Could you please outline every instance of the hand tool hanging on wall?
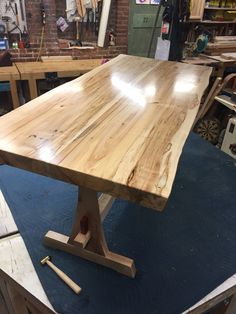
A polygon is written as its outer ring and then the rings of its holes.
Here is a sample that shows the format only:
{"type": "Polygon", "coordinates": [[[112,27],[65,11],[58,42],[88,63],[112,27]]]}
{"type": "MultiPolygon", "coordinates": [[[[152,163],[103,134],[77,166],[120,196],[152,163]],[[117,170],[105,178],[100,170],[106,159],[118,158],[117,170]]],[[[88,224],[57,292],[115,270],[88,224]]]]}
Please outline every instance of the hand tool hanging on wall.
{"type": "Polygon", "coordinates": [[[17,3],[15,3],[15,13],[16,21],[16,25],[19,26],[19,22],[18,9],[17,3]]]}
{"type": "Polygon", "coordinates": [[[81,18],[79,17],[75,17],[74,20],[76,24],[76,41],[72,43],[74,44],[72,45],[78,46],[82,46],[82,44],[79,32],[79,24],[81,20],[81,18]]]}
{"type": "MultiPolygon", "coordinates": [[[[19,26],[20,25],[19,21],[18,8],[17,3],[15,3],[14,2],[14,0],[10,0],[8,4],[6,2],[6,13],[11,10],[15,17],[16,21],[15,25],[19,26]],[[14,4],[14,8],[12,4],[13,2],[14,4]]],[[[12,31],[11,29],[11,32],[16,29],[15,27],[12,31]]]]}
{"type": "Polygon", "coordinates": [[[25,21],[24,10],[22,0],[19,0],[20,5],[21,19],[23,21],[25,21]]]}
{"type": "Polygon", "coordinates": [[[15,27],[8,32],[11,33],[15,30],[18,29],[19,30],[20,38],[22,33],[20,28],[15,21],[12,21],[12,23],[15,27]]]}
{"type": "Polygon", "coordinates": [[[44,4],[45,3],[41,2],[40,6],[42,22],[42,28],[40,40],[40,45],[38,55],[36,61],[39,61],[41,54],[41,53],[43,46],[44,37],[46,21],[46,13],[45,9],[44,4]]]}
{"type": "Polygon", "coordinates": [[[10,0],[8,4],[6,2],[6,9],[5,13],[6,13],[11,10],[14,15],[15,16],[16,16],[16,12],[14,7],[13,7],[12,3],[14,3],[14,0],[10,0]]]}
{"type": "Polygon", "coordinates": [[[83,26],[84,22],[84,18],[86,14],[86,8],[85,8],[83,0],[76,0],[77,10],[80,17],[80,28],[81,26],[80,33],[80,37],[78,34],[78,28],[79,24],[78,20],[76,20],[77,34],[77,44],[78,42],[81,47],[82,45],[83,30],[84,24],[83,26]]]}
{"type": "Polygon", "coordinates": [[[98,36],[100,23],[101,16],[102,10],[103,1],[98,1],[97,4],[97,6],[95,10],[95,35],[98,36]]]}
{"type": "Polygon", "coordinates": [[[7,3],[6,1],[5,6],[5,13],[6,13],[11,10],[12,10],[14,15],[15,15],[15,12],[13,7],[12,6],[11,2],[14,2],[11,0],[7,3]]]}
{"type": "Polygon", "coordinates": [[[90,13],[90,21],[92,21],[90,25],[91,25],[91,32],[94,33],[95,18],[95,9],[92,9],[90,13]]]}
{"type": "MultiPolygon", "coordinates": [[[[91,15],[92,23],[92,33],[95,33],[96,36],[96,13],[98,6],[98,4],[99,0],[91,0],[92,12],[93,14],[91,15]]],[[[98,34],[98,28],[97,30],[97,36],[98,34]]]]}
{"type": "Polygon", "coordinates": [[[6,27],[2,24],[0,24],[0,35],[2,35],[6,33],[6,27]]]}
{"type": "Polygon", "coordinates": [[[52,257],[48,256],[41,260],[41,264],[44,265],[48,265],[63,281],[77,294],[79,294],[80,293],[82,289],[71,279],[63,272],[51,262],[51,258],[52,257]]]}
{"type": "Polygon", "coordinates": [[[42,25],[45,26],[46,24],[46,15],[45,8],[43,2],[41,2],[40,7],[41,11],[42,25]]]}
{"type": "Polygon", "coordinates": [[[92,26],[91,28],[93,21],[94,23],[94,18],[93,9],[91,8],[86,8],[86,13],[87,19],[86,24],[86,28],[87,32],[89,30],[91,30],[92,26]]]}
{"type": "Polygon", "coordinates": [[[2,16],[2,21],[5,22],[6,26],[6,32],[9,33],[9,21],[12,19],[8,16],[2,16]]]}

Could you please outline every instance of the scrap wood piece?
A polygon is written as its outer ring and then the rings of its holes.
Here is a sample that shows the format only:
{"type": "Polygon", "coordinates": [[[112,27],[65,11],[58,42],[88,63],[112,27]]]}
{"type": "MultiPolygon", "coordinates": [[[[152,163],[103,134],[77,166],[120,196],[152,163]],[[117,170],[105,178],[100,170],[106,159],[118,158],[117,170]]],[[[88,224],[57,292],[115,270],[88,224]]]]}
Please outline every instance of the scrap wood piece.
{"type": "Polygon", "coordinates": [[[223,53],[231,53],[236,51],[236,41],[231,41],[227,42],[222,42],[208,43],[207,47],[205,51],[205,54],[213,54],[220,55],[223,53]]]}
{"type": "Polygon", "coordinates": [[[29,255],[22,237],[19,234],[0,239],[0,257],[1,255],[0,264],[0,269],[10,276],[14,280],[29,292],[33,292],[34,296],[48,307],[53,310],[53,308],[45,293],[43,288],[40,282],[32,262],[29,255]]]}
{"type": "Polygon", "coordinates": [[[227,60],[236,60],[236,52],[231,52],[233,53],[223,53],[222,52],[221,57],[227,60]]]}
{"type": "Polygon", "coordinates": [[[0,189],[0,238],[4,237],[17,232],[18,230],[12,215],[9,207],[0,189]]]}
{"type": "Polygon", "coordinates": [[[215,43],[219,42],[223,42],[236,41],[236,36],[215,36],[214,41],[215,43]]]}
{"type": "Polygon", "coordinates": [[[111,0],[104,0],[103,2],[101,18],[100,22],[98,38],[98,46],[100,47],[104,47],[105,41],[105,39],[107,28],[109,17],[111,5],[111,0]]]}
{"type": "Polygon", "coordinates": [[[207,47],[211,49],[216,49],[231,48],[235,48],[236,46],[236,41],[231,41],[229,42],[222,42],[212,43],[208,43],[207,47]]]}
{"type": "Polygon", "coordinates": [[[30,292],[13,279],[10,275],[6,273],[0,268],[0,289],[1,295],[0,301],[5,302],[0,305],[1,314],[3,308],[5,314],[10,313],[34,313],[55,314],[56,312],[50,307],[49,307],[42,302],[30,292]]]}
{"type": "Polygon", "coordinates": [[[235,305],[236,283],[236,274],[235,274],[225,281],[219,286],[206,296],[192,307],[182,313],[183,314],[197,314],[204,313],[229,298],[231,298],[230,302],[226,308],[225,314],[235,313],[236,305],[235,305]],[[234,311],[231,310],[234,305],[234,311]]]}

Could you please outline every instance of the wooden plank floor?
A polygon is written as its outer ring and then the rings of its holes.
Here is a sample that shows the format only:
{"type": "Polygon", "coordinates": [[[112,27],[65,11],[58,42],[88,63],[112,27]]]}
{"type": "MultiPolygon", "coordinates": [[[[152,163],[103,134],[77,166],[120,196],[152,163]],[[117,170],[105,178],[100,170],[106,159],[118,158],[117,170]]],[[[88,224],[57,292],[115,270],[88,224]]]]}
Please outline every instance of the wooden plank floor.
{"type": "Polygon", "coordinates": [[[4,237],[10,234],[15,233],[18,231],[17,227],[15,223],[10,210],[7,204],[1,191],[0,192],[0,238],[4,237]]]}
{"type": "MultiPolygon", "coordinates": [[[[8,236],[13,232],[17,232],[17,227],[15,223],[9,208],[7,204],[1,191],[0,192],[0,258],[0,268],[9,275],[32,294],[47,306],[53,310],[53,308],[48,299],[40,282],[36,272],[22,238],[19,233],[8,236]]],[[[1,303],[0,308],[1,310],[1,303]]]]}

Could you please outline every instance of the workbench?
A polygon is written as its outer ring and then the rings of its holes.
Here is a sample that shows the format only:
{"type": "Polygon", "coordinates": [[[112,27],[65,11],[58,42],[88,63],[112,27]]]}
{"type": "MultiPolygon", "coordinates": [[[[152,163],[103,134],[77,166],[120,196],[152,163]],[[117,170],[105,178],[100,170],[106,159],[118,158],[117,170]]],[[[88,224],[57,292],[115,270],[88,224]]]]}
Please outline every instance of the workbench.
{"type": "Polygon", "coordinates": [[[30,96],[30,100],[38,97],[37,84],[37,80],[41,79],[45,79],[48,74],[53,73],[56,77],[61,78],[66,78],[77,77],[84,74],[93,69],[101,64],[101,59],[89,59],[85,60],[66,60],[58,62],[59,61],[41,62],[33,62],[15,63],[18,69],[22,80],[27,80],[29,85],[30,96]]]}
{"type": "Polygon", "coordinates": [[[0,67],[0,82],[9,81],[10,83],[11,91],[11,95],[14,109],[20,106],[20,102],[18,96],[17,85],[16,81],[19,80],[20,80],[20,75],[16,67],[14,66],[8,66],[4,67],[0,67]]]}
{"type": "Polygon", "coordinates": [[[211,59],[215,61],[219,62],[219,64],[217,74],[218,77],[223,77],[225,72],[226,68],[236,66],[236,61],[235,59],[225,58],[221,56],[207,56],[211,59]]]}
{"type": "Polygon", "coordinates": [[[194,57],[190,57],[182,60],[181,62],[192,65],[200,65],[211,66],[215,68],[215,72],[214,74],[215,76],[223,78],[226,68],[231,67],[236,65],[236,60],[234,59],[226,58],[228,59],[221,57],[223,56],[213,56],[202,54],[198,55],[200,56],[194,57]]]}
{"type": "Polygon", "coordinates": [[[215,60],[211,58],[206,55],[200,54],[199,56],[193,57],[188,57],[182,60],[181,62],[192,65],[196,65],[211,66],[218,66],[216,65],[220,62],[217,60],[215,60]]]}
{"type": "Polygon", "coordinates": [[[0,67],[0,82],[9,81],[10,83],[12,100],[13,102],[13,109],[20,107],[20,102],[17,89],[17,81],[25,80],[28,82],[30,95],[30,100],[38,97],[37,84],[37,79],[44,79],[48,74],[52,73],[59,78],[70,78],[77,77],[93,69],[101,64],[101,59],[87,59],[85,60],[65,60],[61,61],[39,62],[32,62],[16,63],[16,65],[4,67],[0,67]]]}

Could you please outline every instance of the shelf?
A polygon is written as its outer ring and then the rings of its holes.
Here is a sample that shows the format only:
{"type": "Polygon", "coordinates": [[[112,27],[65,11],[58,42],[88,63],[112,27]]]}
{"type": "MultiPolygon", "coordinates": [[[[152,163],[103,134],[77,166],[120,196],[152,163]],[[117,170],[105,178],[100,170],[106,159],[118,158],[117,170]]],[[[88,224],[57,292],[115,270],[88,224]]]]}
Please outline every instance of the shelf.
{"type": "Polygon", "coordinates": [[[205,7],[205,10],[219,10],[223,11],[221,10],[228,11],[236,11],[236,8],[230,8],[226,7],[228,8],[224,7],[205,7]]]}
{"type": "Polygon", "coordinates": [[[236,103],[232,102],[231,98],[229,96],[223,95],[218,95],[220,96],[216,96],[215,99],[216,100],[222,104],[227,107],[231,110],[236,111],[236,103]]]}
{"type": "Polygon", "coordinates": [[[206,20],[202,20],[204,21],[200,21],[200,23],[209,24],[235,24],[236,22],[236,21],[218,21],[206,20]]]}

